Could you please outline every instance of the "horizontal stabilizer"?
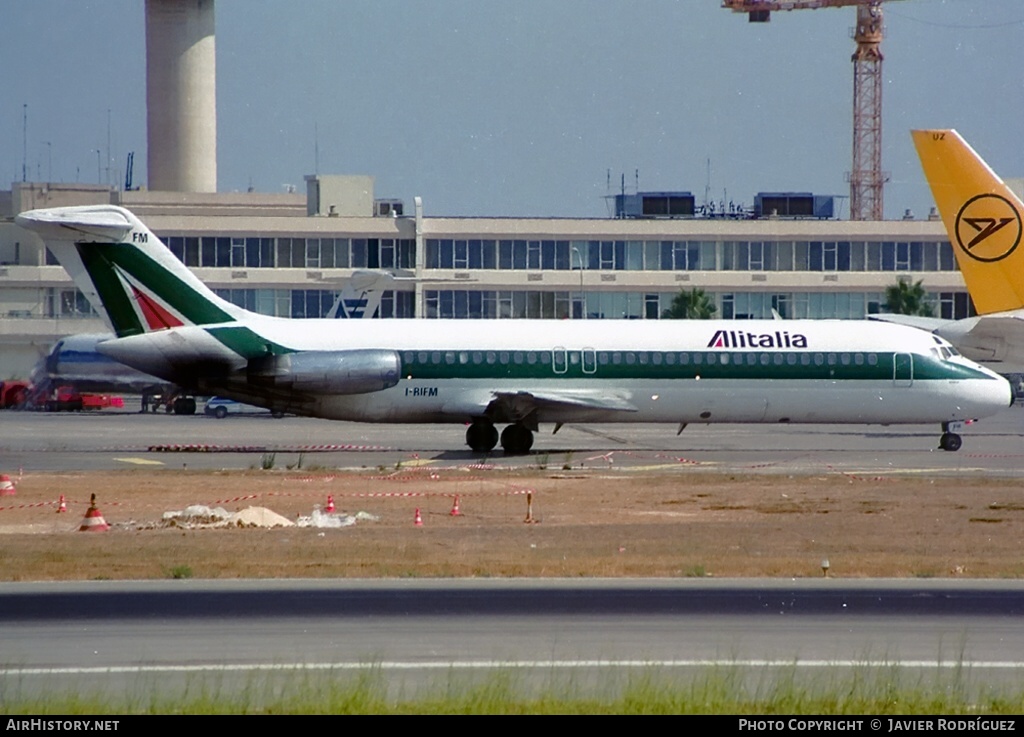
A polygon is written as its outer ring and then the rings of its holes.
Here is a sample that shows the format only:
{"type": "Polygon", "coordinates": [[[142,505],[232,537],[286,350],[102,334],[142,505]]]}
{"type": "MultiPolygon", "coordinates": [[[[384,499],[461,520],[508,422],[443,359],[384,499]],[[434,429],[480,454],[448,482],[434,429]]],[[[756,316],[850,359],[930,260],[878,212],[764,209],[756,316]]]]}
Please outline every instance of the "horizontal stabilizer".
{"type": "Polygon", "coordinates": [[[33,210],[24,212],[15,217],[15,222],[22,227],[36,232],[45,238],[79,241],[99,238],[113,242],[118,242],[136,226],[126,211],[120,208],[109,206],[96,206],[94,207],[69,207],[33,210]]]}

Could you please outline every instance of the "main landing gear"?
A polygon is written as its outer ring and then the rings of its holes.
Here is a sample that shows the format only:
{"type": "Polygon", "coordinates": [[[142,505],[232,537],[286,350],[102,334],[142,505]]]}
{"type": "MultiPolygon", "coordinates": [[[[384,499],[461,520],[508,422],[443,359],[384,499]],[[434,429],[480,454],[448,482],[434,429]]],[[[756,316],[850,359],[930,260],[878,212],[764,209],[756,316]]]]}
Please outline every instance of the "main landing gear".
{"type": "Polygon", "coordinates": [[[507,454],[513,454],[520,455],[528,453],[532,446],[533,442],[533,432],[521,424],[518,423],[507,426],[501,434],[501,441],[502,447],[507,454]]]}
{"type": "Polygon", "coordinates": [[[959,429],[962,423],[943,423],[942,427],[943,431],[939,443],[939,448],[945,451],[957,451],[961,448],[962,442],[960,435],[951,431],[955,429],[959,429]]]}
{"type": "MultiPolygon", "coordinates": [[[[497,444],[499,440],[499,432],[489,420],[475,420],[466,430],[466,443],[475,452],[485,453],[491,451],[497,444]]],[[[501,445],[506,454],[519,455],[528,453],[533,443],[533,432],[521,423],[515,423],[506,427],[500,434],[501,445]]]]}
{"type": "Polygon", "coordinates": [[[466,435],[466,444],[475,452],[488,452],[494,448],[498,441],[499,437],[498,432],[494,425],[488,421],[482,420],[476,420],[467,428],[466,435]]]}

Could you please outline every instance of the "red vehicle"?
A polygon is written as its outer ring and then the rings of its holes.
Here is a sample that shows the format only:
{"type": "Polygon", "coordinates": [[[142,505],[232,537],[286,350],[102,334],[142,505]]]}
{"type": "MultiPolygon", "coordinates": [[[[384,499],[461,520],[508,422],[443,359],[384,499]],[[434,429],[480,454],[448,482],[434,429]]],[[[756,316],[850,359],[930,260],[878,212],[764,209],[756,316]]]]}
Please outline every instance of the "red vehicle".
{"type": "Polygon", "coordinates": [[[98,410],[106,408],[124,408],[123,397],[98,394],[77,393],[70,385],[57,388],[55,398],[46,401],[46,411],[69,411],[98,410]]]}
{"type": "Polygon", "coordinates": [[[9,380],[0,382],[0,409],[20,407],[26,403],[30,390],[30,385],[27,381],[9,380]]]}

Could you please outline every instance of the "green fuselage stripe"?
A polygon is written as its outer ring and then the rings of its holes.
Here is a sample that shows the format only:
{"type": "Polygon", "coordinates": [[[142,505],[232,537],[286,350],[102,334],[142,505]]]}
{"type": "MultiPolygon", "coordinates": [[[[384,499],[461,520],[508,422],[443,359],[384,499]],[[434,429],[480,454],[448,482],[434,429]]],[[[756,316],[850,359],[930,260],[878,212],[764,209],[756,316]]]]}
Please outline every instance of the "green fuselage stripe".
{"type": "Polygon", "coordinates": [[[208,328],[206,331],[228,348],[246,359],[260,358],[271,355],[280,355],[294,352],[276,343],[264,338],[248,328],[241,326],[226,326],[224,327],[208,328]]]}
{"type": "Polygon", "coordinates": [[[547,351],[521,352],[517,364],[515,352],[462,351],[401,351],[403,377],[425,380],[456,379],[560,379],[645,380],[695,379],[883,381],[917,381],[991,379],[989,375],[962,365],[920,355],[913,355],[912,370],[907,354],[879,353],[862,355],[862,363],[856,363],[855,355],[849,355],[848,363],[842,363],[842,354],[835,355],[835,363],[830,365],[825,353],[821,364],[816,364],[814,352],[724,352],[706,351],[661,353],[619,351],[619,363],[614,363],[614,351],[602,363],[601,352],[585,357],[581,351],[547,351]],[[536,360],[529,362],[530,352],[536,360]]]}

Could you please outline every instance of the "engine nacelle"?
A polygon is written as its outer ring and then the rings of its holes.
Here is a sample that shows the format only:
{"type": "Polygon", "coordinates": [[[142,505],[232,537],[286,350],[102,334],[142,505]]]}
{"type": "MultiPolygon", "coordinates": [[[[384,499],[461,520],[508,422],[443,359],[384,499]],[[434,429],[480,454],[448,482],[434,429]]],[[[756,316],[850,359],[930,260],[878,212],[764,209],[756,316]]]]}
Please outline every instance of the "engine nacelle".
{"type": "Polygon", "coordinates": [[[349,395],[376,392],[395,386],[399,382],[401,366],[399,354],[393,351],[368,349],[343,351],[314,351],[272,356],[251,361],[247,370],[249,380],[256,384],[317,394],[349,395]]]}

